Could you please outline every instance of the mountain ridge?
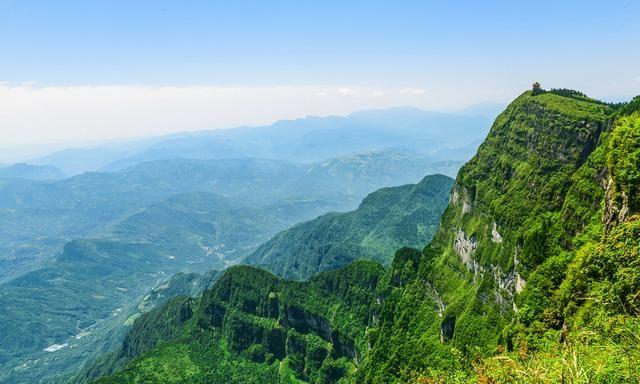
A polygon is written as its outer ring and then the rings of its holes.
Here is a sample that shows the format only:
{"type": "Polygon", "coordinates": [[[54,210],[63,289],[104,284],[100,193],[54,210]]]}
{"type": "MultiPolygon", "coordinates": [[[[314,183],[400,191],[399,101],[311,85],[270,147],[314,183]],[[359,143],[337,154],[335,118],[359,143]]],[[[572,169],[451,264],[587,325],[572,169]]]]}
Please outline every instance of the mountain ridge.
{"type": "Polygon", "coordinates": [[[315,162],[373,148],[379,150],[389,147],[401,147],[426,153],[468,143],[460,143],[460,137],[469,137],[469,143],[483,138],[491,117],[462,114],[424,111],[416,108],[391,108],[391,109],[359,111],[345,116],[312,116],[300,119],[277,121],[270,125],[258,127],[243,127],[179,133],[144,139],[133,139],[129,142],[109,145],[102,147],[66,149],[26,162],[38,165],[54,165],[70,176],[89,171],[117,171],[144,161],[178,158],[209,159],[236,157],[254,157],[280,159],[303,163],[315,162]],[[449,140],[456,135],[458,140],[449,140]]]}
{"type": "Polygon", "coordinates": [[[366,196],[355,211],[340,214],[331,213],[297,225],[276,235],[246,258],[243,262],[266,268],[280,277],[306,280],[316,273],[341,267],[356,259],[366,258],[375,260],[385,265],[389,264],[395,250],[403,246],[419,246],[429,241],[435,232],[440,217],[444,209],[453,180],[443,175],[429,175],[418,183],[380,189],[366,196]]]}

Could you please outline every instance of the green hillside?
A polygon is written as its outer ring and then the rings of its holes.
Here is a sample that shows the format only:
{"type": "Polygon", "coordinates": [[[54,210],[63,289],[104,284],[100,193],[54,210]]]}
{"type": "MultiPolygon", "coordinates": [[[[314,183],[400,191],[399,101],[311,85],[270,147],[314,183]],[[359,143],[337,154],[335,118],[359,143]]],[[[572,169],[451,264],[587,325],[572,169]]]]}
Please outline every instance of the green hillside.
{"type": "MultiPolygon", "coordinates": [[[[371,339],[372,353],[367,355],[357,375],[357,382],[372,383],[395,381],[408,382],[418,378],[448,382],[628,382],[638,378],[636,337],[638,329],[637,313],[616,305],[607,306],[602,297],[592,291],[606,275],[610,283],[623,285],[629,301],[638,291],[637,273],[629,267],[638,263],[638,238],[632,231],[636,224],[628,203],[621,208],[611,197],[622,195],[634,202],[630,193],[616,188],[616,174],[628,175],[637,161],[638,139],[638,115],[623,117],[615,115],[616,107],[564,92],[549,92],[536,95],[526,92],[512,103],[497,119],[475,157],[461,169],[439,231],[433,242],[424,249],[422,258],[401,267],[412,271],[412,277],[388,292],[379,322],[371,339]],[[626,212],[623,218],[609,219],[611,210],[626,212]],[[617,247],[616,255],[592,251],[617,247]],[[592,270],[596,263],[604,263],[608,268],[592,270]],[[611,159],[618,153],[618,164],[611,159]]],[[[624,188],[633,189],[638,180],[631,177],[624,188]]]]}
{"type": "Polygon", "coordinates": [[[103,383],[174,382],[245,382],[290,383],[302,381],[317,383],[627,383],[640,381],[640,98],[623,105],[604,104],[573,91],[562,90],[538,93],[524,92],[499,116],[475,157],[461,169],[451,194],[451,200],[435,238],[423,251],[400,249],[387,271],[361,261],[311,279],[309,283],[282,281],[264,272],[242,267],[229,272],[199,301],[176,301],[136,321],[139,336],[149,332],[157,337],[131,354],[127,369],[99,381],[103,383]],[[337,330],[354,343],[353,353],[337,353],[345,343],[332,334],[337,330]],[[291,328],[304,335],[302,344],[289,339],[291,328]],[[283,286],[296,287],[290,294],[282,291],[283,286]],[[309,290],[319,284],[323,290],[309,290]],[[301,311],[285,311],[291,306],[301,311]]]}
{"type": "Polygon", "coordinates": [[[0,260],[0,283],[4,283],[25,273],[44,266],[68,242],[78,238],[94,236],[131,215],[176,194],[199,192],[215,193],[260,208],[288,201],[316,204],[316,211],[306,210],[311,214],[301,217],[292,211],[301,220],[307,220],[330,211],[344,211],[352,209],[370,192],[383,187],[415,182],[426,174],[456,172],[461,163],[433,160],[426,156],[406,151],[381,150],[325,160],[321,162],[303,165],[279,160],[255,159],[217,159],[213,160],[177,159],[150,161],[113,173],[87,173],[54,182],[38,182],[31,180],[0,178],[0,260]]]}
{"type": "MultiPolygon", "coordinates": [[[[278,202],[263,208],[254,208],[215,194],[197,192],[174,196],[149,207],[89,238],[77,239],[67,243],[61,253],[44,267],[15,279],[0,286],[0,326],[3,330],[0,336],[0,381],[17,382],[31,382],[52,374],[61,375],[67,370],[108,348],[106,344],[118,338],[107,340],[107,334],[119,332],[121,327],[133,321],[130,317],[138,311],[137,304],[152,288],[157,287],[170,276],[182,271],[202,272],[211,269],[222,269],[237,262],[276,232],[289,226],[318,209],[314,203],[290,201],[278,202]],[[64,348],[48,351],[44,348],[64,345],[64,348]]],[[[186,289],[176,290],[185,293],[191,292],[186,289]]]]}
{"type": "Polygon", "coordinates": [[[306,279],[319,272],[339,268],[355,260],[365,258],[373,259],[385,265],[389,264],[395,250],[403,246],[419,247],[429,242],[435,233],[441,216],[446,207],[453,180],[443,175],[426,176],[420,183],[382,189],[368,195],[356,210],[346,213],[331,213],[297,225],[278,234],[261,246],[246,259],[245,263],[260,266],[282,277],[296,279],[306,279]]]}
{"type": "Polygon", "coordinates": [[[455,167],[450,162],[437,163],[416,154],[389,150],[356,154],[315,164],[299,165],[283,161],[251,159],[187,160],[165,160],[146,163],[115,173],[88,173],[55,182],[41,182],[19,179],[0,179],[0,290],[0,303],[5,310],[0,315],[0,324],[6,329],[0,336],[0,381],[27,382],[61,376],[119,342],[123,323],[130,323],[138,302],[149,290],[176,273],[224,268],[238,262],[279,231],[329,211],[350,209],[370,191],[389,182],[416,180],[429,169],[455,167]]]}
{"type": "Polygon", "coordinates": [[[95,370],[106,371],[140,355],[131,361],[126,369],[109,378],[99,379],[97,383],[195,382],[227,383],[333,382],[353,371],[360,356],[364,354],[367,348],[363,337],[375,299],[375,287],[385,270],[378,264],[366,261],[359,261],[339,270],[320,274],[307,282],[286,281],[259,269],[247,266],[231,267],[200,300],[178,297],[160,309],[142,316],[135,324],[121,348],[96,364],[84,376],[92,377],[95,370]]]}

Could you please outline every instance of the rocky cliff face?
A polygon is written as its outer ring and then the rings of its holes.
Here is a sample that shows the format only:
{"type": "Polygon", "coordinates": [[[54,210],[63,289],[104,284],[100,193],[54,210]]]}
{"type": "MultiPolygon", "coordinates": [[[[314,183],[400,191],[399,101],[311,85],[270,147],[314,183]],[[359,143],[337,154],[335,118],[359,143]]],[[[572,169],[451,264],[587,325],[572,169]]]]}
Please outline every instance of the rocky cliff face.
{"type": "MultiPolygon", "coordinates": [[[[345,376],[359,364],[361,358],[366,352],[365,339],[366,329],[371,321],[377,285],[385,270],[379,264],[361,260],[340,270],[320,274],[306,282],[286,281],[258,268],[243,266],[229,268],[210,290],[205,291],[200,301],[177,297],[162,308],[143,315],[135,324],[120,351],[98,363],[94,363],[92,370],[83,376],[92,378],[119,368],[138,355],[144,366],[145,356],[153,355],[163,345],[198,345],[201,353],[209,355],[207,363],[199,368],[206,370],[216,366],[228,366],[241,361],[252,366],[256,377],[261,377],[261,369],[270,372],[276,381],[265,378],[266,382],[281,382],[291,375],[305,381],[331,383],[345,376]]],[[[128,382],[130,377],[144,377],[143,367],[129,376],[126,370],[110,378],[103,378],[103,382],[128,382]]],[[[227,382],[245,382],[249,378],[234,371],[228,373],[227,382]]],[[[203,374],[197,378],[207,377],[217,382],[210,376],[203,374]]],[[[170,354],[170,359],[178,358],[170,354]]]]}

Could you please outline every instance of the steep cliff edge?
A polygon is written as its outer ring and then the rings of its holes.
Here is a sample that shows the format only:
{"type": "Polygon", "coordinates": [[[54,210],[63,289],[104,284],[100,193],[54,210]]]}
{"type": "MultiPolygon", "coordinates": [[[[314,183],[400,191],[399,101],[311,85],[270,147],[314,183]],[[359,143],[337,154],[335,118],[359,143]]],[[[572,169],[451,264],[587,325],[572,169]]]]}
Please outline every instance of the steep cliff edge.
{"type": "Polygon", "coordinates": [[[358,382],[410,381],[419,378],[449,382],[485,379],[489,382],[537,382],[529,376],[533,365],[545,372],[538,377],[542,381],[557,382],[568,379],[568,354],[575,349],[575,338],[584,331],[594,332],[599,337],[582,342],[594,348],[584,351],[584,360],[573,368],[596,381],[616,381],[606,370],[618,371],[617,380],[639,374],[636,369],[631,369],[639,353],[613,361],[595,361],[595,351],[624,346],[623,342],[605,344],[601,323],[626,313],[627,328],[615,332],[633,333],[637,326],[638,272],[632,268],[639,265],[637,226],[633,213],[637,212],[639,141],[638,113],[629,108],[601,103],[574,92],[551,92],[534,95],[525,91],[496,120],[487,138],[474,157],[460,170],[438,233],[419,260],[410,261],[414,277],[387,291],[378,326],[370,331],[371,350],[357,374],[358,382]],[[620,288],[621,293],[608,299],[593,289],[602,284],[620,288]],[[593,267],[604,262],[608,248],[618,250],[617,265],[609,261],[606,268],[593,267]],[[604,302],[619,302],[632,301],[625,306],[603,306],[604,302]],[[598,324],[587,320],[598,315],[602,321],[598,324]]]}

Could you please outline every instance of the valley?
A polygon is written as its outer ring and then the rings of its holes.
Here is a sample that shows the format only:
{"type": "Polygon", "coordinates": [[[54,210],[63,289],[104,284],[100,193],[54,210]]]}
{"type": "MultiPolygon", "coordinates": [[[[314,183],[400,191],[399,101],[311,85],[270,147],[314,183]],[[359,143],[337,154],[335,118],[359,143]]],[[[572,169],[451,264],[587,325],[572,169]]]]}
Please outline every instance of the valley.
{"type": "MultiPolygon", "coordinates": [[[[179,294],[198,295],[218,277],[218,272],[238,263],[258,263],[245,258],[278,232],[326,213],[354,209],[358,201],[377,188],[414,181],[431,172],[453,174],[460,164],[460,160],[442,160],[407,150],[387,149],[356,153],[308,164],[266,159],[172,159],[143,162],[121,170],[109,172],[90,172],[54,181],[30,180],[21,177],[0,179],[0,209],[4,228],[13,230],[1,232],[3,278],[0,287],[0,304],[5,310],[0,316],[0,324],[6,331],[0,339],[0,364],[3,368],[0,381],[17,382],[64,382],[84,364],[98,358],[118,345],[139,316],[168,299],[179,294]],[[178,276],[192,276],[188,285],[178,276]]],[[[423,193],[424,205],[405,218],[400,207],[390,210],[385,205],[394,195],[379,201],[374,211],[387,210],[386,218],[404,229],[391,240],[385,240],[385,230],[381,226],[373,236],[382,236],[381,240],[367,247],[381,256],[392,252],[402,239],[402,231],[409,230],[425,241],[432,236],[451,184],[447,176],[439,176],[421,192],[408,185],[398,189],[397,196],[410,206],[409,195],[423,193]]],[[[333,262],[315,271],[334,269],[356,259],[371,257],[363,250],[338,263],[333,262]]],[[[350,227],[361,226],[366,230],[368,224],[356,221],[350,227]]],[[[368,199],[389,194],[382,190],[368,199]]],[[[299,260],[310,265],[313,258],[299,260]]],[[[349,239],[355,246],[358,240],[349,239]]]]}

